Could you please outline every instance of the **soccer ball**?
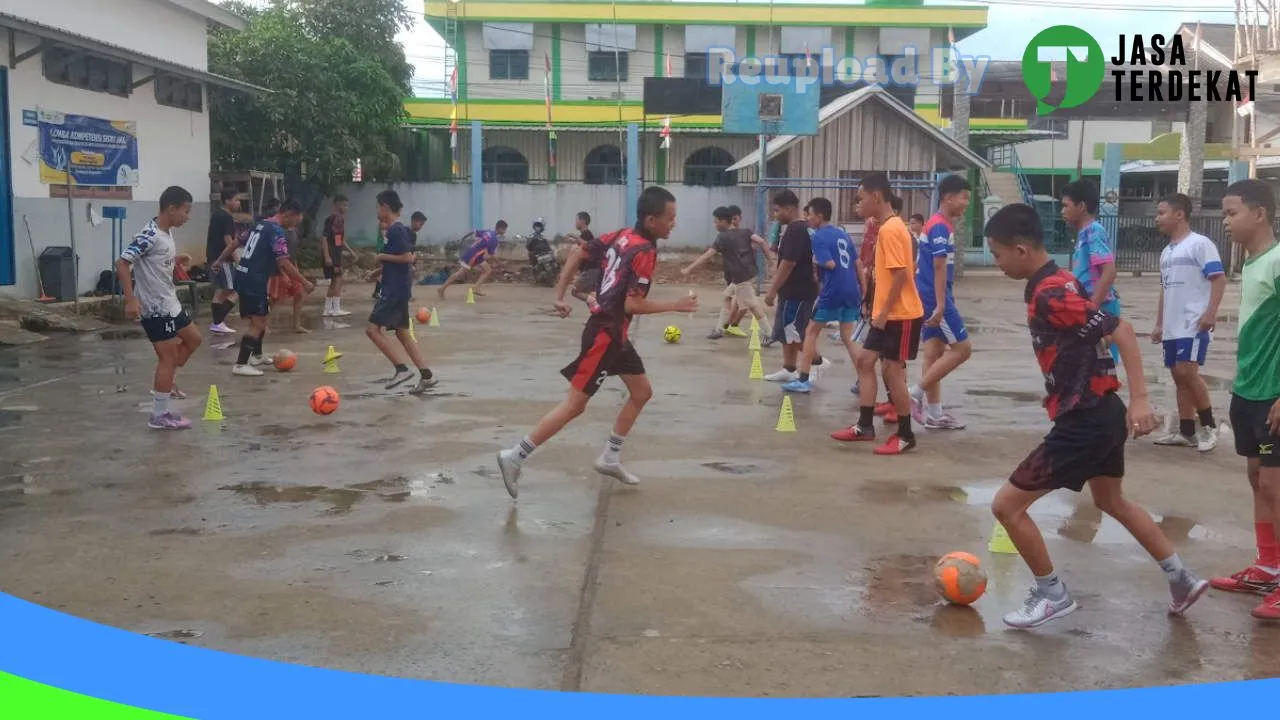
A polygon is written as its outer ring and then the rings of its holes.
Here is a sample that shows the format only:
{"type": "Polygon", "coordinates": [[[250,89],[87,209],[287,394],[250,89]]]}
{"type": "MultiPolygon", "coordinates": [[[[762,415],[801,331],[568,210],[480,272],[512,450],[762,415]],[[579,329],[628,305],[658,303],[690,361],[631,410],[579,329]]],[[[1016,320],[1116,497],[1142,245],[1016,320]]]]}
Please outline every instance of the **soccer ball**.
{"type": "Polygon", "coordinates": [[[273,355],[273,364],[276,369],[283,372],[292,370],[296,366],[297,360],[296,354],[289,350],[283,349],[273,355]]]}
{"type": "Polygon", "coordinates": [[[338,409],[340,402],[340,395],[334,388],[327,386],[317,387],[311,394],[310,399],[310,407],[316,414],[323,415],[330,415],[338,409]]]}
{"type": "Polygon", "coordinates": [[[416,314],[416,319],[419,324],[427,324],[430,320],[430,313],[428,309],[424,307],[425,308],[419,308],[416,314]]]}
{"type": "Polygon", "coordinates": [[[669,343],[676,343],[680,341],[682,333],[678,327],[673,325],[665,327],[664,336],[665,341],[669,343]]]}
{"type": "Polygon", "coordinates": [[[936,588],[939,594],[949,602],[958,605],[970,605],[984,594],[987,583],[987,576],[976,556],[965,552],[952,552],[939,559],[934,570],[936,588]]]}

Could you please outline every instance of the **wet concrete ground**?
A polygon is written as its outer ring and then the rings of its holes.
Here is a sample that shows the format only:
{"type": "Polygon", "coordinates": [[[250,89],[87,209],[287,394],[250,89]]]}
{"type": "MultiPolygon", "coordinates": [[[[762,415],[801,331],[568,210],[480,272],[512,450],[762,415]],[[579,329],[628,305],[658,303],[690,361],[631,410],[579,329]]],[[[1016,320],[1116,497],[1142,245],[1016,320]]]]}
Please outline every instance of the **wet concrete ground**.
{"type": "MultiPolygon", "coordinates": [[[[427,398],[387,392],[371,381],[389,370],[362,333],[367,286],[349,291],[352,328],[325,330],[309,304],[311,335],[271,334],[266,351],[287,347],[301,355],[298,370],[255,379],[230,376],[234,350],[202,348],[179,379],[192,398],[177,405],[198,423],[187,433],[156,433],[145,428],[154,356],[133,327],[0,353],[0,590],[76,615],[209,648],[331,668],[469,683],[626,693],[799,696],[965,694],[1159,685],[1275,676],[1280,668],[1280,633],[1249,618],[1255,598],[1211,594],[1183,620],[1167,619],[1164,576],[1119,526],[1078,495],[1055,493],[1032,511],[1083,611],[1032,633],[1005,630],[999,615],[1019,603],[1031,578],[1018,558],[986,553],[993,491],[1048,427],[1038,403],[1041,384],[1021,317],[1022,285],[1002,278],[972,275],[958,289],[977,352],[946,385],[944,401],[970,425],[964,432],[923,432],[914,456],[878,459],[869,447],[834,444],[826,434],[853,418],[852,371],[844,356],[814,395],[795,399],[798,434],[773,432],[781,397],[776,386],[747,380],[749,357],[744,340],[704,341],[716,288],[702,287],[703,313],[642,319],[637,340],[657,390],[623,455],[644,483],[636,490],[600,479],[589,469],[622,398],[620,383],[609,381],[585,416],[529,461],[518,504],[505,496],[492,453],[519,438],[565,391],[557,370],[575,355],[583,318],[559,320],[544,312],[549,291],[502,285],[471,307],[458,297],[440,305],[441,327],[418,330],[441,385],[427,398]],[[980,554],[990,574],[989,591],[972,610],[941,606],[931,588],[931,562],[953,549],[980,554]],[[326,419],[310,413],[306,395],[323,383],[343,393],[342,409],[326,419]],[[198,422],[209,384],[217,383],[227,418],[223,424],[198,422]],[[323,375],[320,360],[329,343],[343,352],[340,375],[323,375]],[[685,330],[677,346],[660,341],[668,322],[685,330]]],[[[1131,443],[1127,490],[1156,516],[1187,562],[1203,574],[1234,571],[1252,558],[1251,506],[1243,469],[1228,440],[1212,455],[1131,443]]],[[[1232,286],[1207,371],[1223,417],[1232,373],[1238,289],[1232,286]]],[[[1153,278],[1120,279],[1127,313],[1142,333],[1150,330],[1156,287],[1153,278]]],[[[1144,357],[1156,403],[1171,406],[1171,387],[1152,347],[1144,357]]],[[[779,351],[765,351],[766,372],[779,366],[779,351]]],[[[683,294],[684,287],[659,286],[656,296],[683,294]]],[[[419,288],[422,304],[434,304],[433,288],[419,288]]]]}

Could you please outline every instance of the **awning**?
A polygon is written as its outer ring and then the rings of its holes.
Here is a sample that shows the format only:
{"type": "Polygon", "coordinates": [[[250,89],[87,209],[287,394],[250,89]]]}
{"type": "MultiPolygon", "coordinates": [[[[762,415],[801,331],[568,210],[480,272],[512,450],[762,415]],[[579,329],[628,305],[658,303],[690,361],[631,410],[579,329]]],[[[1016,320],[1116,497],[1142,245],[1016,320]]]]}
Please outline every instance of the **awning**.
{"type": "Polygon", "coordinates": [[[136,64],[151,68],[158,74],[181,77],[224,88],[249,93],[270,93],[269,89],[205,71],[175,63],[119,46],[99,41],[95,39],[0,12],[0,27],[8,30],[11,35],[19,33],[39,38],[41,44],[32,50],[17,53],[13,43],[9,43],[9,66],[13,67],[49,44],[72,48],[120,62],[136,64]]]}

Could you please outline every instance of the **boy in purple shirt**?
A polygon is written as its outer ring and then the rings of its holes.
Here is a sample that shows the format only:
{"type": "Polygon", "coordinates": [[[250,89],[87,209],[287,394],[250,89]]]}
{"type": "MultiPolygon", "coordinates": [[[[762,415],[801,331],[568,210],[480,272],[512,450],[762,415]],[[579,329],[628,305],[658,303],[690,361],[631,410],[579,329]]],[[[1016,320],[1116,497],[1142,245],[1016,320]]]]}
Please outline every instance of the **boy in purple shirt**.
{"type": "Polygon", "coordinates": [[[438,289],[439,298],[444,299],[447,288],[458,282],[473,269],[480,268],[479,278],[473,287],[474,295],[483,295],[475,289],[488,280],[494,267],[488,260],[496,255],[499,243],[504,237],[508,224],[503,220],[499,220],[492,231],[481,229],[476,230],[463,239],[474,237],[474,241],[459,256],[461,267],[450,276],[443,286],[438,289]]]}

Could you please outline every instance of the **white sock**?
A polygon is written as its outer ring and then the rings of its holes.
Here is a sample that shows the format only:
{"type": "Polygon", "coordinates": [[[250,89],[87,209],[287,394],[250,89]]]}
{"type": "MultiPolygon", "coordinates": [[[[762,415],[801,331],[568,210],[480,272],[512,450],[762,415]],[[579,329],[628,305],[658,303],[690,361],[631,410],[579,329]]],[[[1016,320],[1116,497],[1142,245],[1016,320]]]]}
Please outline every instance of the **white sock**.
{"type": "Polygon", "coordinates": [[[170,393],[168,392],[153,391],[153,404],[152,417],[158,417],[168,413],[169,409],[170,393]]]}
{"type": "Polygon", "coordinates": [[[334,312],[341,312],[341,297],[333,297],[332,300],[332,307],[334,312]]]}
{"type": "Polygon", "coordinates": [[[534,451],[537,447],[527,435],[511,449],[513,454],[512,458],[516,465],[522,464],[534,451]]]}
{"type": "Polygon", "coordinates": [[[620,454],[625,440],[625,436],[621,436],[611,433],[604,450],[602,457],[605,462],[609,464],[618,464],[620,461],[620,454]]]}
{"type": "Polygon", "coordinates": [[[326,300],[326,310],[331,313],[337,311],[337,298],[332,297],[328,297],[326,300]]]}
{"type": "Polygon", "coordinates": [[[924,392],[922,388],[918,385],[914,385],[909,389],[909,393],[912,398],[918,400],[924,397],[924,392]]]}
{"type": "Polygon", "coordinates": [[[926,403],[926,412],[929,417],[937,418],[942,416],[943,412],[943,407],[941,403],[926,403]]]}

